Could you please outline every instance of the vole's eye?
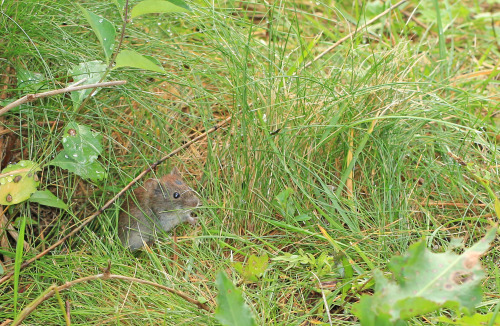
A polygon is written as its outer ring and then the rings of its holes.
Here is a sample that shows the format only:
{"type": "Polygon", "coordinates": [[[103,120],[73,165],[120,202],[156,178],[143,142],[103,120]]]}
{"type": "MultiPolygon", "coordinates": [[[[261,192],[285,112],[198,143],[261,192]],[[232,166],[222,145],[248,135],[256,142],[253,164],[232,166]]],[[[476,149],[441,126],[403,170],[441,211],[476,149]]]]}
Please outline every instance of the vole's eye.
{"type": "Polygon", "coordinates": [[[176,199],[180,197],[180,194],[178,192],[174,192],[173,195],[174,198],[176,199]]]}

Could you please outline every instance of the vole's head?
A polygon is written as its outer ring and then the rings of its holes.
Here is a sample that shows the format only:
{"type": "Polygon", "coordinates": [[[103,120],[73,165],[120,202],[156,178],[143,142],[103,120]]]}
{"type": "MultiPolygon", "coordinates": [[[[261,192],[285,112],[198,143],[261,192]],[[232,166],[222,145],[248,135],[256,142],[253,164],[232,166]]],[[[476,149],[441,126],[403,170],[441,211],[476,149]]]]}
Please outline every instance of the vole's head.
{"type": "Polygon", "coordinates": [[[148,196],[150,207],[157,211],[189,210],[198,206],[199,204],[199,200],[196,194],[183,180],[178,169],[174,167],[170,174],[163,176],[158,179],[149,179],[145,182],[144,186],[146,189],[148,196]]]}

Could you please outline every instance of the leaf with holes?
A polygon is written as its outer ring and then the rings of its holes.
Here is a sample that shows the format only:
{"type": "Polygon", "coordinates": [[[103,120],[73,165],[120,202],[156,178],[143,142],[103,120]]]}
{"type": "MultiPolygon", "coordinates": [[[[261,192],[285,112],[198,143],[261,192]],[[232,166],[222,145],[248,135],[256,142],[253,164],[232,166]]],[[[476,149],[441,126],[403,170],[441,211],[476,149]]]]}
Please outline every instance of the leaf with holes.
{"type": "Polygon", "coordinates": [[[47,165],[53,165],[70,171],[84,178],[94,181],[102,180],[106,177],[106,173],[103,167],[97,160],[98,156],[102,153],[103,149],[101,144],[102,140],[102,135],[98,132],[92,131],[89,127],[71,122],[65,127],[62,141],[64,149],[57,155],[55,159],[47,163],[47,165]]]}
{"type": "Polygon", "coordinates": [[[454,252],[433,253],[426,248],[426,242],[422,241],[411,245],[406,255],[392,258],[389,264],[389,269],[393,272],[396,282],[387,280],[379,270],[374,271],[375,287],[375,292],[373,296],[363,295],[360,301],[353,308],[354,314],[360,318],[362,325],[390,325],[443,308],[448,308],[470,314],[481,301],[481,283],[484,273],[479,260],[480,256],[487,251],[496,234],[497,228],[495,227],[488,231],[484,238],[458,256],[454,252]]]}
{"type": "Polygon", "coordinates": [[[19,203],[29,199],[32,194],[36,191],[39,184],[38,178],[36,172],[41,170],[37,164],[31,161],[24,160],[8,166],[2,170],[0,177],[0,205],[11,205],[19,203]]]}
{"type": "Polygon", "coordinates": [[[102,141],[102,135],[98,132],[92,131],[89,127],[71,122],[65,128],[62,140],[63,146],[66,154],[78,163],[85,164],[94,162],[102,152],[103,150],[101,143],[102,141]]]}

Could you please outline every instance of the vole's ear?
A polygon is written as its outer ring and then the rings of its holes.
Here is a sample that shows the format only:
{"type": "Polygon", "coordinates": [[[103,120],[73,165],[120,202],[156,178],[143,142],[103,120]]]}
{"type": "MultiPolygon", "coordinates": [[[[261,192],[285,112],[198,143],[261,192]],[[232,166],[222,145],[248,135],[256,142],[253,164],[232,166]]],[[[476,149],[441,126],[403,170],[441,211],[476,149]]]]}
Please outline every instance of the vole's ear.
{"type": "Polygon", "coordinates": [[[170,173],[171,175],[175,175],[176,176],[181,177],[181,175],[178,169],[176,168],[178,167],[174,167],[170,173]]]}
{"type": "Polygon", "coordinates": [[[151,178],[147,180],[146,180],[144,184],[144,188],[148,191],[151,191],[157,188],[158,186],[158,180],[156,180],[151,178]]]}

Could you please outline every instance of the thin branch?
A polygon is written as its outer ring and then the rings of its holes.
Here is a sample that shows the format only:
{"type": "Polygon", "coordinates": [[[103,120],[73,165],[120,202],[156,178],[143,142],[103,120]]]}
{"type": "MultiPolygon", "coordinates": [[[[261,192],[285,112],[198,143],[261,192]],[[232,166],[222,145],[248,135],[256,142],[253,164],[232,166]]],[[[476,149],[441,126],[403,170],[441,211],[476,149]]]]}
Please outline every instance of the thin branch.
{"type": "Polygon", "coordinates": [[[28,94],[19,99],[15,101],[10,103],[0,110],[0,115],[4,114],[13,108],[29,102],[33,101],[37,99],[59,94],[69,92],[98,87],[107,87],[111,86],[122,85],[128,81],[122,80],[119,81],[114,81],[99,83],[77,86],[72,85],[62,89],[54,90],[41,93],[32,94],[28,94]]]}
{"type": "MultiPolygon", "coordinates": [[[[81,224],[61,239],[34,257],[22,263],[21,270],[29,265],[66,241],[70,237],[79,231],[96,217],[101,214],[104,210],[108,208],[122,195],[129,189],[139,180],[145,175],[154,169],[163,162],[194,143],[204,138],[211,133],[217,130],[226,124],[230,122],[232,117],[230,116],[215,126],[174,150],[153,164],[141,173],[111,199],[107,202],[98,210],[88,217],[83,220],[81,224]]],[[[0,279],[0,284],[10,279],[14,274],[14,272],[10,272],[0,279]]]]}
{"type": "Polygon", "coordinates": [[[132,277],[122,276],[124,275],[109,274],[108,270],[103,273],[74,280],[59,286],[53,285],[46,290],[37,298],[23,309],[12,323],[12,326],[20,325],[22,321],[30,315],[40,304],[49,299],[57,292],[60,292],[68,289],[77,284],[97,280],[102,280],[115,279],[149,285],[165,290],[176,295],[206,311],[212,312],[211,308],[205,304],[191,298],[184,293],[175,289],[153,282],[132,277]]]}
{"type": "Polygon", "coordinates": [[[358,32],[358,30],[359,30],[363,29],[372,24],[386,14],[404,3],[408,1],[409,0],[402,0],[397,3],[384,11],[360,27],[355,29],[354,31],[339,40],[328,48],[318,55],[312,60],[303,66],[302,70],[307,68],[313,64],[315,62],[320,59],[328,53],[330,52],[345,41],[350,38],[358,32]]]}

